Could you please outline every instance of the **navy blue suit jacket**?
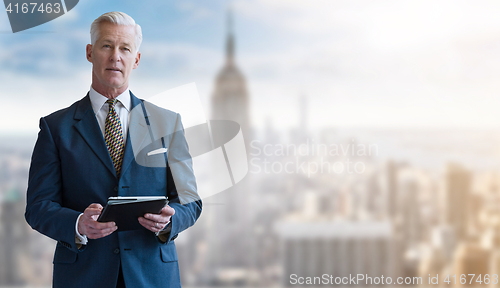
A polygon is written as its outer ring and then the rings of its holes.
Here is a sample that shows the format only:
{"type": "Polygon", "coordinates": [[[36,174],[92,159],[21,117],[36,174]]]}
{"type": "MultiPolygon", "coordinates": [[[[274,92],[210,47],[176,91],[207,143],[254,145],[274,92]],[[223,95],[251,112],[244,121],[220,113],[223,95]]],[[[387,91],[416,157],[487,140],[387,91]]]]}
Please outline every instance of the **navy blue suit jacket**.
{"type": "MultiPolygon", "coordinates": [[[[167,131],[181,131],[167,138],[166,144],[173,158],[180,154],[175,170],[168,167],[148,167],[139,165],[134,157],[130,141],[130,126],[142,123],[143,119],[130,119],[129,133],[125,147],[121,176],[117,177],[88,95],[69,107],[42,118],[40,122],[40,132],[32,155],[27,195],[26,220],[32,228],[57,241],[54,257],[53,287],[115,287],[121,262],[126,287],[180,287],[180,277],[174,240],[180,232],[193,225],[200,215],[202,208],[201,200],[182,201],[182,194],[197,195],[196,186],[191,160],[185,161],[189,153],[179,114],[156,107],[163,113],[166,123],[162,123],[167,131]],[[105,207],[108,196],[167,196],[171,207],[175,209],[175,215],[171,217],[172,227],[167,243],[159,240],[152,231],[145,229],[130,231],[116,232],[104,238],[93,240],[89,239],[88,244],[79,249],[75,243],[75,224],[78,216],[92,203],[99,203],[105,207]],[[182,185],[175,185],[173,178],[182,179],[182,185]]],[[[141,101],[131,93],[131,106],[140,105],[141,101]]],[[[161,154],[157,157],[165,158],[161,154]]]]}

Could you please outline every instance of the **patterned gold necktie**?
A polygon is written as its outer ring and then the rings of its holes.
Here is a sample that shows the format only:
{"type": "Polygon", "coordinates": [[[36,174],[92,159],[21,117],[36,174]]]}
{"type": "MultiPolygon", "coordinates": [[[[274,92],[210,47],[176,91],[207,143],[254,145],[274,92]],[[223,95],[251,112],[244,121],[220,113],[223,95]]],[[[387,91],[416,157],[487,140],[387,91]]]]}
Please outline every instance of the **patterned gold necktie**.
{"type": "Polygon", "coordinates": [[[105,124],[105,142],[114,165],[116,172],[118,178],[120,175],[121,167],[123,159],[124,149],[123,136],[121,122],[119,117],[114,107],[117,102],[117,99],[105,101],[109,106],[109,112],[106,119],[105,124]]]}

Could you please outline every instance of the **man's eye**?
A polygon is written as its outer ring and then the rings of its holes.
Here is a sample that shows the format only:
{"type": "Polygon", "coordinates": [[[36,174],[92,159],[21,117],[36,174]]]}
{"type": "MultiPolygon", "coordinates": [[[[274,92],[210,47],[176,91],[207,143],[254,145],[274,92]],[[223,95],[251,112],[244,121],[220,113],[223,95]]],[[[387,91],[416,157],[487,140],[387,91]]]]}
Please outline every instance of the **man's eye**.
{"type": "Polygon", "coordinates": [[[111,46],[107,44],[106,44],[102,46],[105,48],[109,48],[111,46]]]}
{"type": "Polygon", "coordinates": [[[130,49],[125,47],[124,49],[123,47],[123,50],[128,51],[130,51],[130,49]]]}

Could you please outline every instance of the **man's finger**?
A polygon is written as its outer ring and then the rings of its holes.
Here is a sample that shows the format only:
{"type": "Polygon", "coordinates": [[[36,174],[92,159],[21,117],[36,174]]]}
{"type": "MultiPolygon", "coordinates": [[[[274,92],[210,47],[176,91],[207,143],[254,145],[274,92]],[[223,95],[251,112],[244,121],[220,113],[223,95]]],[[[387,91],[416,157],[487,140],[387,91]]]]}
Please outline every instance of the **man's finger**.
{"type": "Polygon", "coordinates": [[[84,211],[84,215],[86,215],[88,217],[95,215],[100,215],[102,211],[101,209],[95,208],[88,208],[84,211]]]}
{"type": "Polygon", "coordinates": [[[145,218],[154,222],[165,223],[169,221],[170,217],[171,216],[164,216],[160,214],[161,215],[155,214],[148,214],[150,213],[146,214],[145,213],[144,218],[145,218]]]}
{"type": "Polygon", "coordinates": [[[149,222],[152,222],[142,217],[139,217],[139,223],[144,227],[149,230],[151,230],[151,228],[152,224],[149,222]]]}
{"type": "Polygon", "coordinates": [[[162,230],[165,226],[167,224],[158,224],[156,227],[156,222],[151,221],[146,219],[142,217],[139,217],[139,221],[142,226],[149,230],[153,232],[158,232],[162,230]]]}
{"type": "Polygon", "coordinates": [[[175,214],[175,209],[174,209],[168,205],[163,208],[162,209],[160,213],[161,214],[167,216],[171,216],[175,214]]]}
{"type": "Polygon", "coordinates": [[[162,222],[158,221],[154,221],[141,217],[139,217],[139,221],[141,225],[148,229],[152,227],[156,228],[160,227],[164,228],[163,227],[169,220],[164,221],[162,222]]]}
{"type": "Polygon", "coordinates": [[[101,230],[114,227],[117,224],[114,222],[101,222],[91,221],[88,226],[93,229],[100,230],[101,230]]]}
{"type": "Polygon", "coordinates": [[[88,206],[88,208],[92,208],[101,209],[103,208],[101,204],[97,203],[92,203],[92,204],[88,206]]]}
{"type": "Polygon", "coordinates": [[[143,217],[139,217],[139,222],[145,226],[147,228],[153,226],[157,223],[159,222],[156,221],[147,219],[143,217]]]}

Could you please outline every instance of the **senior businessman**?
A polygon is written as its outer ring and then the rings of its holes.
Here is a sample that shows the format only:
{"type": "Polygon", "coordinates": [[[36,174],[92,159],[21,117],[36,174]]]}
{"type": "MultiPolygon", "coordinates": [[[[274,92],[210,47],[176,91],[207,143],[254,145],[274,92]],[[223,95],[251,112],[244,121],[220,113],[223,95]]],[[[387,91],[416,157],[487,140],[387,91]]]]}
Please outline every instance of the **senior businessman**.
{"type": "Polygon", "coordinates": [[[129,78],[132,71],[138,67],[141,56],[139,49],[142,39],[141,29],[130,16],[121,12],[110,12],[100,16],[91,24],[91,43],[86,48],[86,57],[92,64],[92,81],[90,90],[85,97],[68,107],[41,118],[38,138],[32,155],[27,193],[26,220],[32,228],[57,241],[53,263],[53,287],[181,287],[179,269],[174,241],[180,232],[193,225],[201,214],[202,205],[198,195],[187,143],[179,114],[143,102],[129,91],[129,78]],[[109,196],[166,196],[170,202],[157,214],[147,214],[136,219],[142,226],[140,230],[120,231],[114,222],[101,223],[96,221],[109,196]],[[134,127],[144,127],[146,123],[160,127],[170,135],[162,135],[161,144],[165,152],[156,154],[151,158],[155,165],[145,165],[150,159],[146,151],[133,151],[130,138],[140,135],[146,137],[147,131],[130,135],[134,127]],[[130,113],[136,107],[141,107],[144,114],[130,113]],[[150,113],[161,116],[148,118],[150,113]],[[158,165],[162,160],[164,165],[158,165]]]}

